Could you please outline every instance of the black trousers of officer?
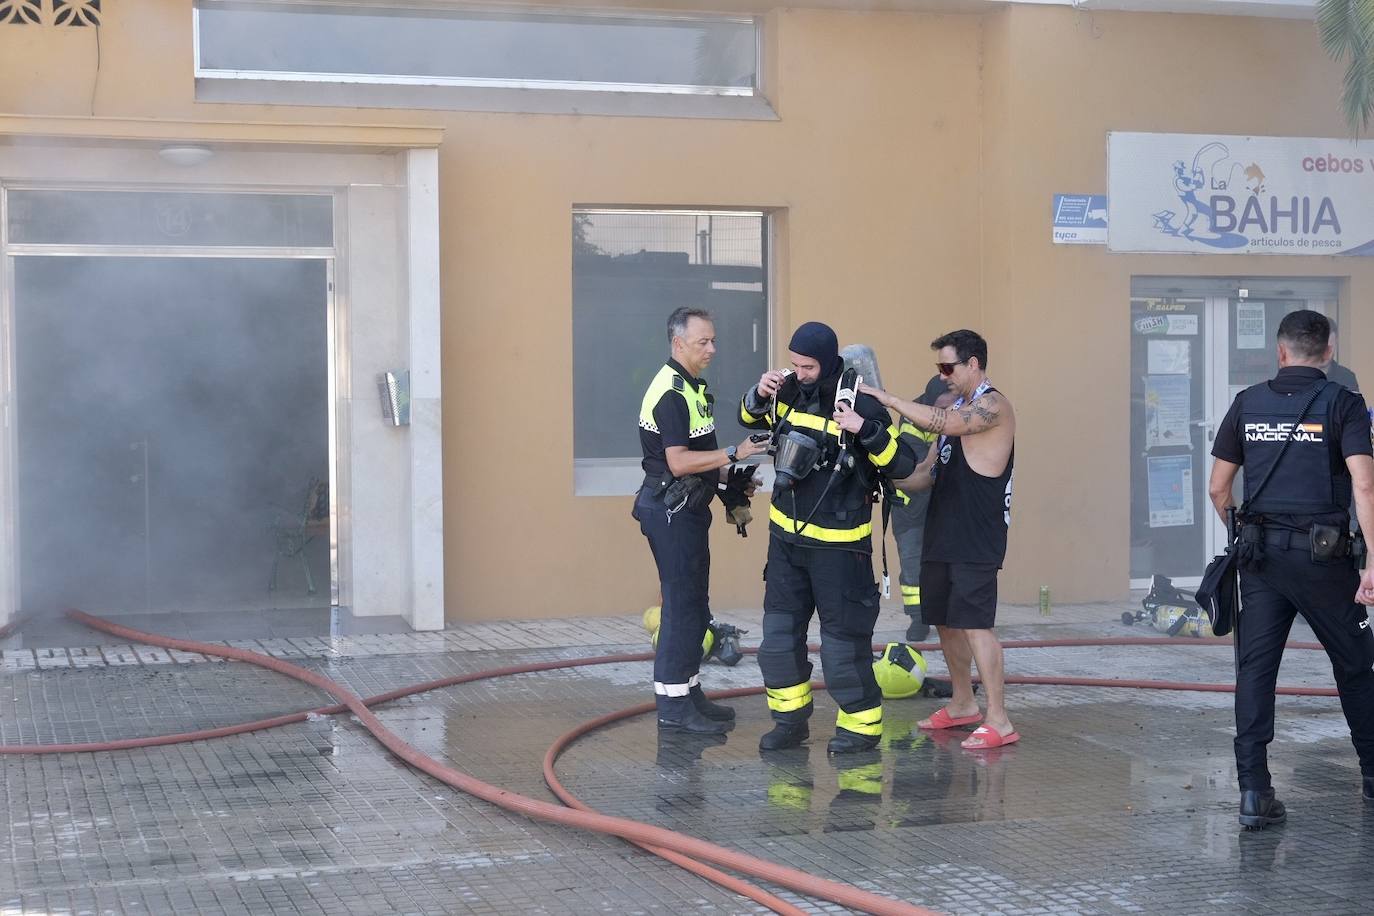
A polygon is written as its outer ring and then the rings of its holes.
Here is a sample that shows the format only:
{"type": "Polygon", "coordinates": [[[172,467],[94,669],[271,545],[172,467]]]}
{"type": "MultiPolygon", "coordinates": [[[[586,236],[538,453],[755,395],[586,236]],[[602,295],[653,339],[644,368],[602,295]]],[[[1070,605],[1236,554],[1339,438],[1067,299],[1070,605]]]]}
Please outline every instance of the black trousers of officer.
{"type": "Polygon", "coordinates": [[[664,505],[646,489],[641,489],[635,507],[642,532],[648,540],[658,571],[662,596],[659,634],[654,665],[654,681],[661,684],[685,685],[700,671],[702,644],[710,619],[708,590],[709,586],[710,559],[708,534],[712,516],[709,505],[699,509],[682,509],[670,518],[664,505]]]}
{"type": "MultiPolygon", "coordinates": [[[[807,653],[807,630],[813,613],[819,613],[823,672],[828,691],[843,711],[853,713],[881,706],[882,695],[872,672],[872,633],[879,613],[878,587],[874,581],[870,554],[840,549],[807,547],[790,544],[775,534],[770,536],[765,578],[763,637],[757,658],[766,687],[778,689],[810,682],[813,667],[807,653]]],[[[771,713],[780,722],[805,721],[813,710],[811,703],[798,710],[771,713]]]]}
{"type": "Polygon", "coordinates": [[[1263,791],[1271,787],[1271,776],[1267,766],[1267,747],[1274,737],[1275,687],[1284,645],[1297,612],[1305,618],[1329,656],[1340,699],[1364,775],[1374,777],[1374,636],[1367,625],[1366,609],[1353,601],[1360,577],[1349,560],[1313,561],[1305,534],[1296,534],[1290,548],[1267,545],[1259,571],[1241,570],[1242,609],[1237,625],[1236,754],[1239,789],[1263,791]]]}

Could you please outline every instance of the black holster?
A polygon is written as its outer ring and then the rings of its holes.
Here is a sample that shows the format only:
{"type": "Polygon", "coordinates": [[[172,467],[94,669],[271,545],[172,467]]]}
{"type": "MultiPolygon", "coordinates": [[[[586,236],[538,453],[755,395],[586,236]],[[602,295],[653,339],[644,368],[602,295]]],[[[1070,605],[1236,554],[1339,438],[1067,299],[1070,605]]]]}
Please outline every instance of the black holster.
{"type": "Polygon", "coordinates": [[[696,510],[705,507],[714,496],[714,489],[708,488],[700,476],[694,474],[673,480],[662,489],[661,498],[669,513],[675,513],[685,508],[696,510]]]}
{"type": "Polygon", "coordinates": [[[1262,568],[1265,554],[1264,545],[1264,529],[1261,525],[1247,522],[1242,522],[1239,527],[1234,547],[1235,551],[1236,561],[1241,568],[1257,572],[1262,568]]]}
{"type": "Polygon", "coordinates": [[[1341,526],[1318,524],[1313,524],[1309,530],[1309,539],[1311,559],[1315,562],[1344,558],[1351,556],[1351,537],[1341,526]]]}

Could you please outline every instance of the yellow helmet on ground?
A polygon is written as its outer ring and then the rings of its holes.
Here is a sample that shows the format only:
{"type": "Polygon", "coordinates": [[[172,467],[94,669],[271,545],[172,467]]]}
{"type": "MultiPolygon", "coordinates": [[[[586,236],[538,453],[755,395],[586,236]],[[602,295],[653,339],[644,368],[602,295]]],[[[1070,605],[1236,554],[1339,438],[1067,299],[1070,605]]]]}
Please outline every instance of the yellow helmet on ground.
{"type": "MultiPolygon", "coordinates": [[[[642,625],[649,634],[652,647],[657,648],[661,618],[661,606],[650,606],[644,613],[642,619],[642,625]]],[[[702,650],[703,658],[709,656],[715,645],[715,634],[709,626],[703,637],[702,650]]]]}
{"type": "Polygon", "coordinates": [[[904,643],[894,643],[886,644],[881,656],[873,665],[873,673],[884,697],[888,699],[899,699],[913,696],[918,693],[924,682],[927,665],[922,653],[904,643]]]}
{"type": "Polygon", "coordinates": [[[1164,605],[1155,609],[1154,616],[1155,628],[1171,636],[1185,636],[1209,638],[1214,635],[1210,625],[1210,620],[1202,609],[1171,605],[1164,605]]]}

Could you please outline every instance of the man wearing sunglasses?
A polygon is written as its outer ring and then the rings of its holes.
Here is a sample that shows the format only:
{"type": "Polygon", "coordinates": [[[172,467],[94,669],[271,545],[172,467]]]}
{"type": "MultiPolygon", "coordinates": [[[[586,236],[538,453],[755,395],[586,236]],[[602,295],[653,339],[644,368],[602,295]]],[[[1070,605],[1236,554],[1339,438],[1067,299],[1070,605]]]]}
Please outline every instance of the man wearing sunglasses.
{"type": "MultiPolygon", "coordinates": [[[[929,730],[979,724],[962,746],[970,750],[992,749],[1019,741],[1003,704],[1003,651],[994,631],[997,596],[997,575],[1005,556],[1011,507],[1015,420],[1010,401],[987,381],[987,342],[976,332],[964,329],[945,334],[932,342],[938,371],[957,400],[950,408],[929,407],[865,386],[860,388],[919,427],[940,437],[911,477],[896,484],[904,493],[932,490],[926,521],[920,578],[924,620],[936,626],[953,685],[951,703],[918,725],[929,730]],[[985,720],[972,690],[971,664],[976,662],[989,702],[985,720]]],[[[851,412],[837,409],[835,419],[843,429],[854,429],[860,422],[851,412]]]]}

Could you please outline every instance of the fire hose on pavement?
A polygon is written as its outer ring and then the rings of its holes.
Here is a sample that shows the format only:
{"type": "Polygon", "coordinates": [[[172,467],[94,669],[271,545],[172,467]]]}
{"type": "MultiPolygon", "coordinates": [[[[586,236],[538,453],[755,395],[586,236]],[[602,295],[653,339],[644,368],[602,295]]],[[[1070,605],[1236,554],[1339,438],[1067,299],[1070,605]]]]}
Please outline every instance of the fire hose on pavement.
{"type": "MultiPolygon", "coordinates": [[[[68,616],[94,629],[132,642],[252,663],[323,690],[341,702],[330,706],[223,727],[176,734],[77,744],[0,745],[0,754],[38,754],[92,752],[160,746],[238,734],[303,721],[309,716],[351,713],[386,749],[409,765],[449,785],[506,810],[532,818],[619,837],[777,912],[793,916],[803,911],[772,894],[712,866],[728,868],[798,893],[873,914],[931,914],[936,912],[749,855],[664,828],[596,812],[578,800],[558,781],[555,768],[559,756],[578,738],[605,725],[653,710],[653,704],[643,704],[586,722],[557,739],[542,763],[546,783],[566,807],[511,792],[477,779],[425,755],[385,727],[368,707],[422,692],[490,678],[577,667],[653,660],[653,653],[611,655],[507,666],[411,685],[364,699],[330,678],[284,660],[238,648],[166,637],[129,628],[79,611],[70,611],[68,616]]],[[[1234,692],[1234,685],[1171,681],[1073,677],[1007,676],[1006,684],[1044,685],[1219,692],[1234,692]]],[[[1164,636],[1005,641],[1007,649],[1118,646],[1230,645],[1230,639],[1192,639],[1184,642],[1164,636]]],[[[1277,694],[1295,696],[1336,696],[1333,688],[1279,687],[1277,694]]],[[[711,693],[717,699],[760,694],[762,686],[711,693]]],[[[1288,642],[1287,648],[1310,650],[1322,648],[1314,642],[1288,642]]],[[[936,645],[920,644],[917,649],[939,649],[936,645]]]]}

